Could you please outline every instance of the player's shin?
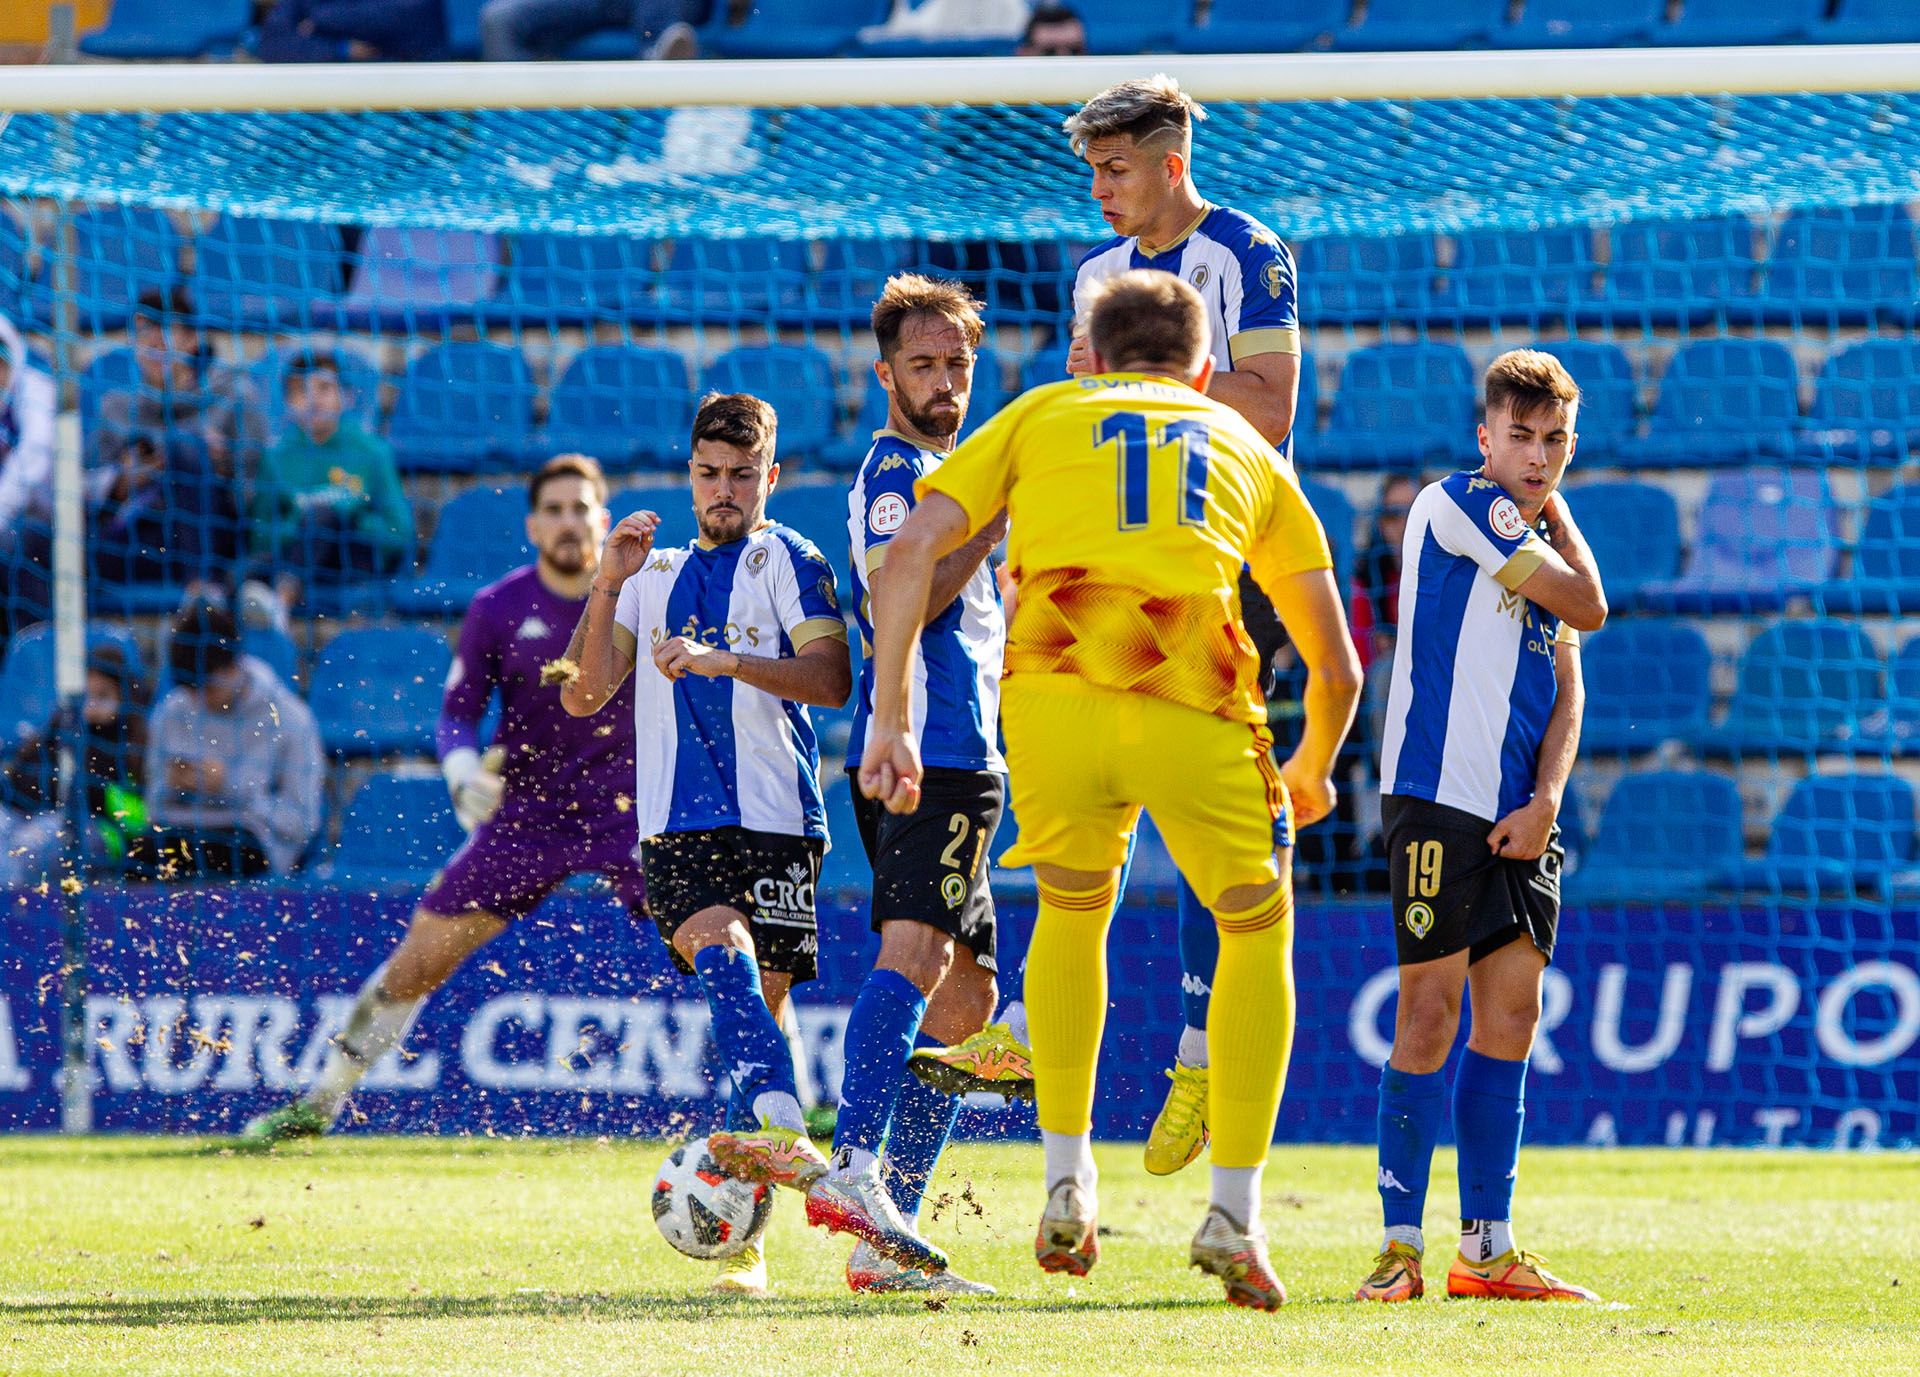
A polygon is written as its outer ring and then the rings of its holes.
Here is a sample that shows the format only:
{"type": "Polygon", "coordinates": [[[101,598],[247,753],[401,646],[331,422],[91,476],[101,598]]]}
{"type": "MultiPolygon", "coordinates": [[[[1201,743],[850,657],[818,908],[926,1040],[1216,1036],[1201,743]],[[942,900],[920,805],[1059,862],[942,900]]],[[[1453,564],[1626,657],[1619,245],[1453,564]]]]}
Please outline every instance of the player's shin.
{"type": "Polygon", "coordinates": [[[363,982],[344,1027],[304,1102],[330,1122],[337,1118],[347,1098],[372,1066],[404,1039],[425,1003],[425,997],[403,1000],[390,999],[383,988],[387,967],[385,962],[363,982]]]}
{"type": "Polygon", "coordinates": [[[881,968],[869,973],[852,1010],[844,1036],[845,1071],[834,1143],[838,1171],[861,1171],[875,1161],[893,1119],[905,1068],[927,1008],[927,999],[907,976],[896,970],[881,968]]]}
{"type": "Polygon", "coordinates": [[[806,1128],[795,1090],[791,1054],[786,1040],[761,994],[758,961],[751,952],[716,944],[697,952],[693,962],[712,1013],[714,1039],[726,1060],[736,1088],[761,1121],[803,1134],[806,1128]]]}
{"type": "Polygon", "coordinates": [[[1512,1250],[1511,1207],[1524,1119],[1524,1088],[1528,1062],[1499,1060],[1465,1048],[1454,1085],[1453,1117],[1459,1162],[1460,1213],[1462,1222],[1461,1254],[1470,1261],[1484,1262],[1512,1250]]]}
{"type": "Polygon", "coordinates": [[[1290,1054],[1294,1028],[1294,993],[1291,958],[1292,903],[1290,890],[1284,885],[1249,909],[1215,911],[1221,938],[1209,1027],[1211,1074],[1209,1097],[1217,1203],[1248,1229],[1256,1227],[1258,1171],[1267,1158],[1290,1054]]]}
{"type": "MultiPolygon", "coordinates": [[[[961,1098],[936,1089],[904,1070],[886,1142],[883,1175],[889,1194],[903,1217],[916,1220],[927,1188],[959,1114],[961,1098]]],[[[938,1040],[922,1033],[916,1041],[921,1046],[938,1046],[938,1040]]]]}
{"type": "Polygon", "coordinates": [[[1178,928],[1182,975],[1181,991],[1185,1026],[1179,1044],[1177,1062],[1185,1067],[1205,1067],[1209,1065],[1206,1039],[1212,988],[1219,955],[1219,938],[1214,918],[1183,877],[1178,890],[1178,928]]]}
{"type": "Polygon", "coordinates": [[[1090,890],[1063,890],[1043,881],[1039,886],[1039,910],[1027,958],[1026,983],[1029,1028],[1032,1036],[1039,1122],[1047,1154],[1049,1187],[1066,1177],[1091,1187],[1094,1176],[1089,1141],[1095,1072],[1107,1006],[1106,941],[1117,887],[1111,882],[1090,890]]]}
{"type": "Polygon", "coordinates": [[[1424,1248],[1422,1221],[1430,1176],[1431,1156],[1446,1114],[1444,1071],[1420,1074],[1398,1070],[1390,1064],[1382,1068],[1378,1105],[1378,1190],[1382,1200],[1384,1231],[1383,1250],[1397,1241],[1421,1252],[1424,1248]]]}

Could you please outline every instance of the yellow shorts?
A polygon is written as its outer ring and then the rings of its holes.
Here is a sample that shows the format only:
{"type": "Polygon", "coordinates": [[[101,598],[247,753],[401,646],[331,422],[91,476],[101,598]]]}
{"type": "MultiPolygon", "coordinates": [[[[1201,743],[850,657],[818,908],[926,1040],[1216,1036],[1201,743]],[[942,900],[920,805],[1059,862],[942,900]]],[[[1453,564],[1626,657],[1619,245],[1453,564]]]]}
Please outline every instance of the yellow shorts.
{"type": "Polygon", "coordinates": [[[1066,675],[1019,675],[1004,681],[1002,703],[1012,805],[1020,826],[1017,844],[1001,859],[1004,865],[1048,864],[1095,873],[1120,867],[1142,808],[1151,814],[1185,879],[1209,908],[1229,889],[1277,880],[1275,847],[1291,845],[1287,793],[1272,757],[1272,738],[1264,727],[1228,720],[1153,697],[1098,687],[1066,675]]]}

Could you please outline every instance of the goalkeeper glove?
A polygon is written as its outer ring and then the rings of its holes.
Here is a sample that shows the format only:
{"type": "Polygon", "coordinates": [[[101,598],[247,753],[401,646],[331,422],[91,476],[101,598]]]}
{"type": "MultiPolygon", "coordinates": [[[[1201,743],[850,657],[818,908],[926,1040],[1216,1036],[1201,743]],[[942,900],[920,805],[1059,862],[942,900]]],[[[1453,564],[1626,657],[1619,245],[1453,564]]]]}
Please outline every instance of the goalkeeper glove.
{"type": "Polygon", "coordinates": [[[459,748],[449,753],[441,764],[458,821],[465,831],[471,832],[494,816],[503,800],[505,783],[500,772],[505,760],[504,750],[496,745],[482,755],[471,748],[459,748]]]}

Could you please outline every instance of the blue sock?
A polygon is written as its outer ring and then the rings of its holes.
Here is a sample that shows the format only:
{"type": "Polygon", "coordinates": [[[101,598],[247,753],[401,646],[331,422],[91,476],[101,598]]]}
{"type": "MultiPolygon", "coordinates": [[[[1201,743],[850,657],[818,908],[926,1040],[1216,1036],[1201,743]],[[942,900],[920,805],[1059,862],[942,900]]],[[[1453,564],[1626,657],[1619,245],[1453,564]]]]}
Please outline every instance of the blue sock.
{"type": "Polygon", "coordinates": [[[1458,1174],[1462,1220],[1509,1221],[1524,1117],[1524,1087],[1528,1062],[1495,1060],[1468,1049],[1464,1050],[1454,1086],[1453,1119],[1459,1161],[1458,1174]]]}
{"type": "Polygon", "coordinates": [[[836,1150],[852,1148],[878,1155],[887,1134],[927,1002],[914,983],[898,971],[878,968],[867,975],[853,1008],[844,1033],[844,1073],[834,1143],[836,1150]]]}
{"type": "Polygon", "coordinates": [[[1178,936],[1182,970],[1182,1005],[1187,1027],[1202,1031],[1206,1030],[1213,977],[1219,954],[1219,938],[1213,915],[1200,901],[1183,875],[1178,890],[1178,936]]]}
{"type": "MultiPolygon", "coordinates": [[[[916,1217],[935,1168],[954,1127],[961,1105],[961,1097],[939,1092],[902,1067],[900,1091],[886,1145],[884,1177],[889,1195],[898,1209],[909,1218],[916,1217]]],[[[918,1046],[936,1046],[938,1041],[923,1035],[915,1040],[918,1046]]]]}
{"type": "Polygon", "coordinates": [[[757,1127],[757,1121],[752,1111],[750,1102],[744,1095],[737,1082],[732,1088],[725,1110],[724,1127],[730,1131],[750,1130],[757,1127]]]}
{"type": "Polygon", "coordinates": [[[714,945],[698,953],[693,963],[704,988],[713,1019],[713,1036],[732,1078],[734,1096],[747,1106],[757,1122],[758,1110],[753,1108],[758,1095],[778,1091],[798,1101],[789,1045],[763,999],[758,961],[751,953],[714,945]]]}
{"type": "Polygon", "coordinates": [[[1445,1113],[1444,1071],[1418,1074],[1396,1070],[1389,1065],[1382,1068],[1378,1102],[1378,1187],[1383,1205],[1384,1225],[1389,1228],[1402,1226],[1421,1227],[1429,1184],[1431,1157],[1445,1113]]]}

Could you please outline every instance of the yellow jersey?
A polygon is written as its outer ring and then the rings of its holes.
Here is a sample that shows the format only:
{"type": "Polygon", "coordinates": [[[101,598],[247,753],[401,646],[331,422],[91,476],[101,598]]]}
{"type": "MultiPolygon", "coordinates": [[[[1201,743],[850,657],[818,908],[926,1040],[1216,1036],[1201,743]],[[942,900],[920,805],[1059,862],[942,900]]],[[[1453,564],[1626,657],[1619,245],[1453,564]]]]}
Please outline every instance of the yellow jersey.
{"type": "Polygon", "coordinates": [[[1264,587],[1291,575],[1332,566],[1326,535],[1302,493],[1292,466],[1236,412],[1175,380],[1141,374],[1110,374],[1045,385],[1016,399],[917,484],[917,494],[942,493],[964,508],[971,535],[1005,508],[1010,517],[1009,562],[1020,592],[1007,644],[1005,674],[1069,674],[1103,687],[1142,693],[1233,720],[1266,722],[1254,649],[1241,621],[1237,577],[1245,564],[1264,587]]]}

